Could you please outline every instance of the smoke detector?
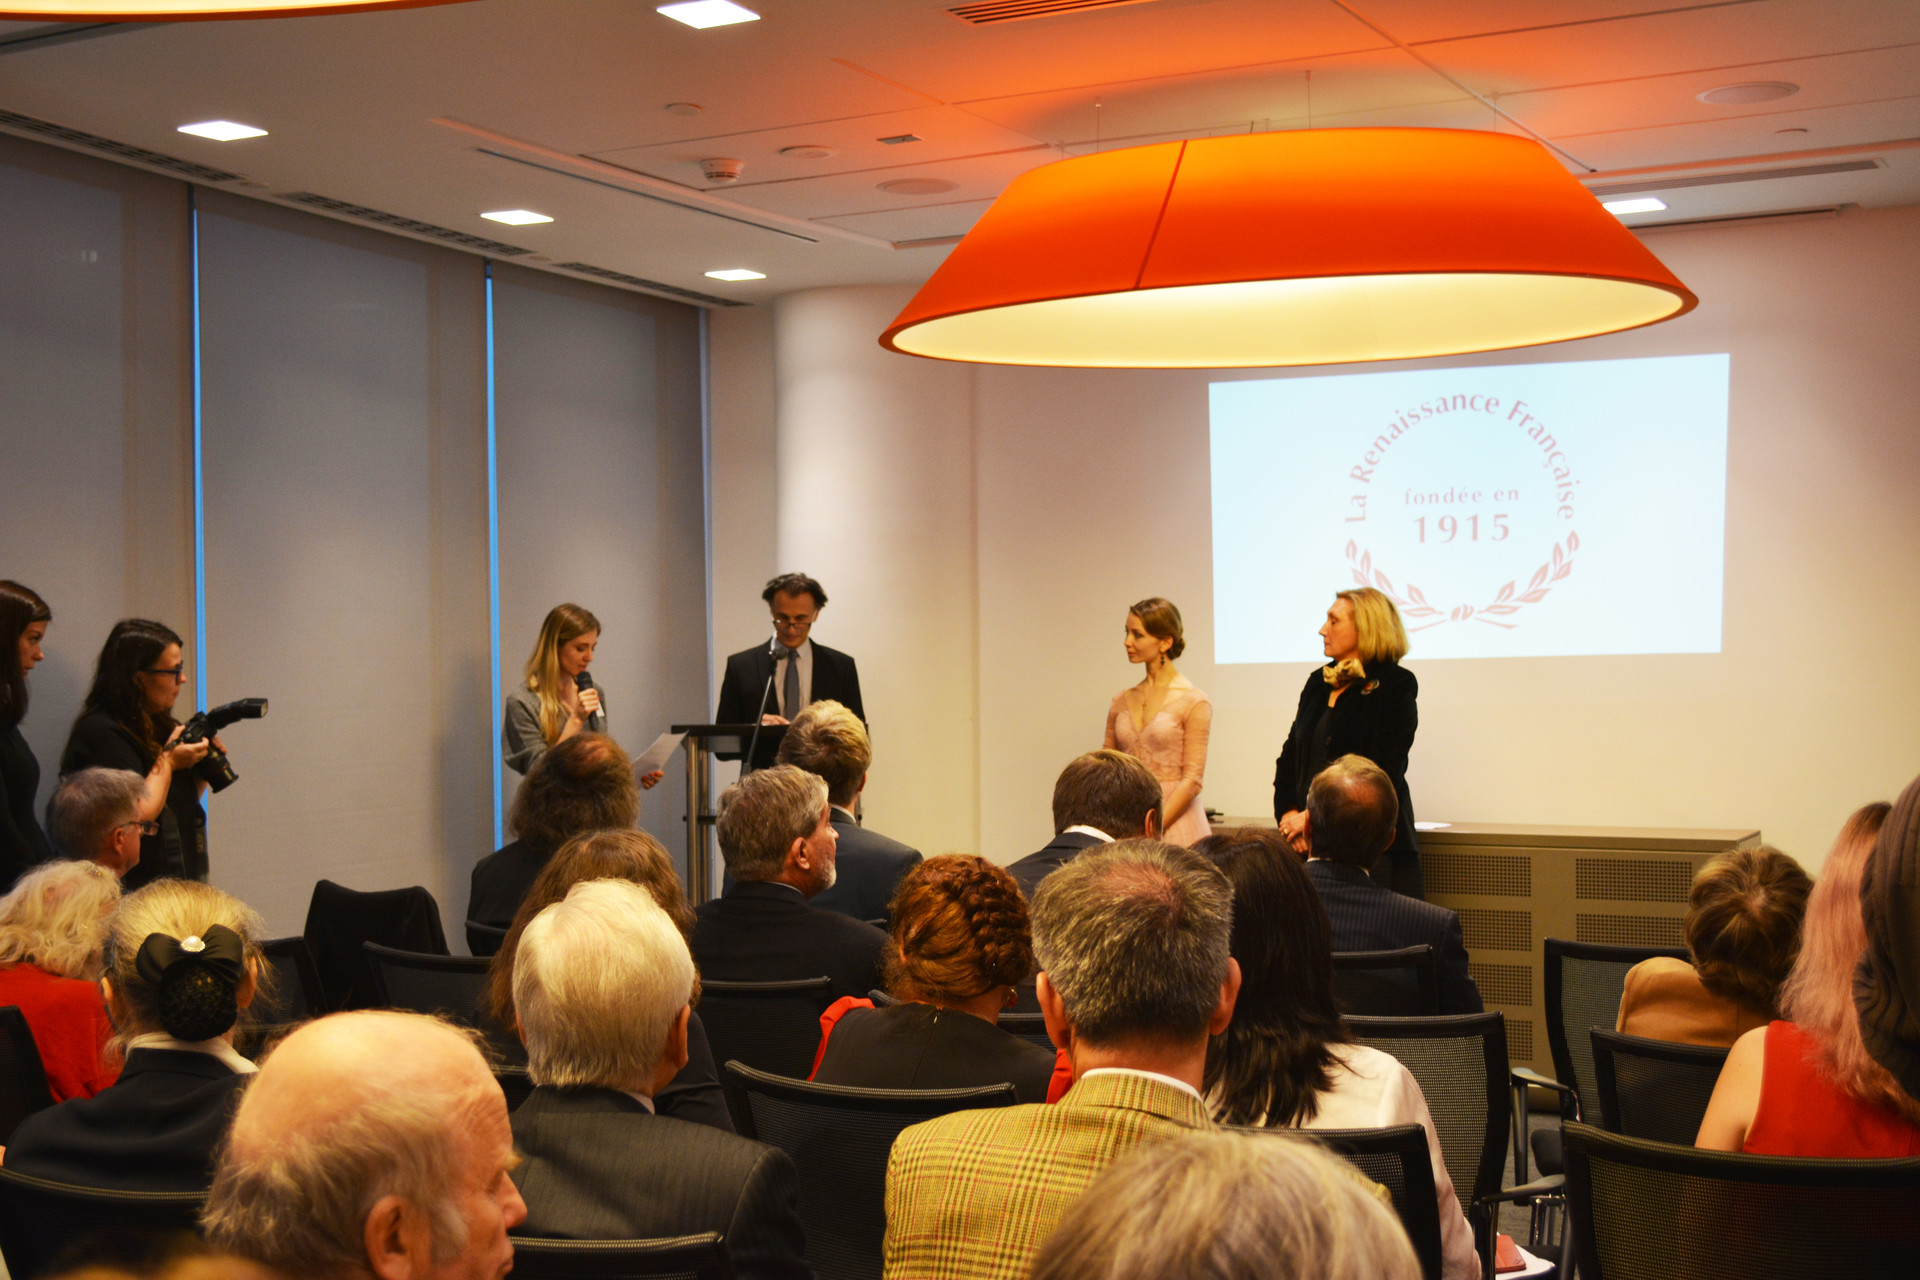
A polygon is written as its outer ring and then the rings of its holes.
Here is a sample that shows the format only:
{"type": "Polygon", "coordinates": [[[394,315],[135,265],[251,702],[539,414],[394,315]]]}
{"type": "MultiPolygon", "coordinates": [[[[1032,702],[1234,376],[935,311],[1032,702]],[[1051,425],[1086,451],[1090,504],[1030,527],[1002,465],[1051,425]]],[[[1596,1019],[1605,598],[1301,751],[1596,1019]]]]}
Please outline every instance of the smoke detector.
{"type": "Polygon", "coordinates": [[[744,163],[738,158],[715,157],[703,159],[699,162],[704,175],[709,182],[716,184],[729,184],[739,180],[744,163]]]}

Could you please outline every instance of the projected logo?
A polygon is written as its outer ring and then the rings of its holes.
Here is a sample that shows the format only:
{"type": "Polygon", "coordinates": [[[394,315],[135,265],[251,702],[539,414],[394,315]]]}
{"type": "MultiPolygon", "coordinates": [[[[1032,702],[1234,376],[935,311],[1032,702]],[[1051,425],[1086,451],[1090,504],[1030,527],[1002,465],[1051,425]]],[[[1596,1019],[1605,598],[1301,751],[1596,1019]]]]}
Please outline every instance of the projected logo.
{"type": "Polygon", "coordinates": [[[1415,638],[1418,658],[1719,651],[1724,528],[1727,356],[1709,355],[1613,361],[1500,366],[1214,383],[1210,392],[1217,662],[1313,661],[1321,657],[1315,632],[1333,591],[1352,583],[1378,588],[1394,600],[1415,638]]]}

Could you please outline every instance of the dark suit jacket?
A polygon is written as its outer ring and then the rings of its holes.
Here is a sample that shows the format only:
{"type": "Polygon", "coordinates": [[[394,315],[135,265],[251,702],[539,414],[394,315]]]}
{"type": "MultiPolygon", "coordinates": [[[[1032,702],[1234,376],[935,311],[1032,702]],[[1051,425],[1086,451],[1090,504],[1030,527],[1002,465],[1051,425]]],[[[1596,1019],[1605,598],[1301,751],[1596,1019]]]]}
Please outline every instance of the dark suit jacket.
{"type": "MultiPolygon", "coordinates": [[[[715,718],[717,724],[755,724],[769,678],[777,666],[767,644],[728,656],[715,718]]],[[[865,723],[865,716],[856,664],[850,655],[814,642],[810,701],[833,700],[846,706],[865,723]]],[[[778,741],[763,735],[755,753],[754,768],[766,768],[773,763],[778,741]]],[[[779,715],[780,689],[776,680],[766,712],[779,715]]],[[[733,753],[715,753],[726,759],[739,758],[733,753]]]]}
{"type": "Polygon", "coordinates": [[[898,841],[859,826],[847,811],[834,805],[831,812],[832,826],[838,837],[836,883],[809,901],[814,909],[832,911],[864,921],[888,918],[891,899],[901,877],[923,859],[920,852],[898,841]]]}
{"type": "Polygon", "coordinates": [[[1456,911],[1403,896],[1383,886],[1358,867],[1321,860],[1309,860],[1305,867],[1325,906],[1332,931],[1332,949],[1337,952],[1391,950],[1427,943],[1434,948],[1441,1014],[1482,1013],[1482,999],[1468,970],[1468,956],[1456,911]]]}
{"type": "Polygon", "coordinates": [[[62,1183],[120,1190],[159,1191],[205,1191],[211,1185],[214,1155],[250,1076],[233,1073],[223,1062],[200,1052],[157,1049],[130,1050],[118,1082],[91,1098],[75,1098],[25,1117],[6,1146],[5,1165],[10,1170],[62,1183]]]}
{"type": "MultiPolygon", "coordinates": [[[[1333,708],[1327,761],[1348,753],[1364,756],[1391,778],[1399,804],[1398,827],[1385,856],[1394,858],[1418,854],[1413,811],[1405,775],[1417,725],[1417,678],[1398,664],[1382,662],[1368,665],[1368,679],[1344,692],[1333,708]]],[[[1275,768],[1274,811],[1277,821],[1288,811],[1304,810],[1311,777],[1309,770],[1310,740],[1330,689],[1317,668],[1310,673],[1301,694],[1295,720],[1275,768]]]]}
{"type": "Polygon", "coordinates": [[[1026,898],[1031,901],[1039,884],[1048,874],[1069,862],[1083,850],[1103,842],[1096,837],[1082,833],[1060,833],[1043,849],[1018,860],[1006,868],[1019,885],[1026,898]]]}
{"type": "Polygon", "coordinates": [[[968,1088],[1001,1083],[1013,1083],[1021,1103],[1045,1103],[1056,1060],[1055,1054],[968,1013],[909,1002],[882,1008],[849,1010],[836,1021],[813,1079],[822,1083],[886,1089],[933,1089],[968,1088]]]}
{"type": "Polygon", "coordinates": [[[539,851],[518,839],[478,861],[471,875],[470,898],[467,913],[467,919],[502,929],[509,928],[527,892],[552,855],[550,851],[539,851]]]}
{"type": "Polygon", "coordinates": [[[863,996],[880,984],[880,958],[887,936],[874,927],[835,912],[817,910],[793,888],[779,883],[743,882],[697,908],[691,950],[702,976],[712,980],[760,982],[794,980],[824,976],[832,980],[832,996],[863,996]]]}
{"type": "Polygon", "coordinates": [[[777,1148],[698,1125],[650,1114],[638,1100],[622,1092],[602,1088],[557,1089],[539,1086],[511,1116],[515,1146],[524,1159],[511,1175],[528,1207],[518,1235],[586,1240],[660,1238],[714,1231],[722,1234],[739,1280],[810,1280],[798,1207],[797,1176],[791,1159],[777,1148]]]}

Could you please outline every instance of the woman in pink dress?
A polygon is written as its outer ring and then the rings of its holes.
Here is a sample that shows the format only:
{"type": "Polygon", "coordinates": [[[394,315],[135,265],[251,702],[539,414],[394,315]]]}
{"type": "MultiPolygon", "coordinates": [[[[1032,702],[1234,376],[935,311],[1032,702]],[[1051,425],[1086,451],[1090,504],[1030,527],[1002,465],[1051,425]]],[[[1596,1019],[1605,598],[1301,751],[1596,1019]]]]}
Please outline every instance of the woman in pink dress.
{"type": "Polygon", "coordinates": [[[1185,649],[1179,610],[1164,598],[1153,597],[1133,605],[1127,615],[1125,645],[1130,662],[1146,666],[1143,682],[1116,695],[1107,714],[1104,747],[1122,751],[1142,761],[1162,783],[1162,823],[1165,841],[1187,847],[1211,833],[1200,801],[1212,712],[1207,696],[1178,673],[1171,663],[1185,649]]]}

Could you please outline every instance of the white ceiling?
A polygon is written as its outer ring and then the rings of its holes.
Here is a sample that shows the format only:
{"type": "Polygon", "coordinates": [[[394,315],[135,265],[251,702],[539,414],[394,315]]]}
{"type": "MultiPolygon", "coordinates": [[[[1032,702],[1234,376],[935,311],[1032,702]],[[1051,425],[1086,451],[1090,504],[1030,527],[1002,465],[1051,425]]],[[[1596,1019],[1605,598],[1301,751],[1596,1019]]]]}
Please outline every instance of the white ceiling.
{"type": "Polygon", "coordinates": [[[1671,208],[1629,222],[1692,220],[1835,206],[1920,204],[1920,2],[1901,0],[1155,0],[974,27],[948,12],[958,0],[746,0],[762,21],[697,32],[658,15],[651,0],[482,0],[472,3],[325,17],[144,25],[84,39],[3,44],[50,28],[0,22],[0,109],[240,174],[221,186],[264,197],[310,192],[522,248],[534,264],[581,263],[741,302],[824,284],[921,281],[1009,180],[1033,166],[1100,148],[1249,130],[1398,125],[1533,131],[1594,186],[1656,190],[1671,208]],[[1799,92],[1761,104],[1709,105],[1698,93],[1743,81],[1789,81],[1799,92]],[[176,125],[219,116],[269,129],[269,137],[222,144],[176,133],[176,125]],[[1874,164],[1849,173],[1669,186],[1678,180],[1850,161],[1874,164]],[[553,215],[554,224],[505,228],[478,213],[517,206],[553,215]],[[716,156],[743,162],[738,183],[709,184],[699,162],[716,156]],[[706,270],[744,266],[768,279],[730,285],[704,278],[706,270]],[[952,187],[922,195],[880,189],[898,179],[932,179],[952,187]],[[827,160],[781,156],[793,146],[833,147],[827,160]]]}

